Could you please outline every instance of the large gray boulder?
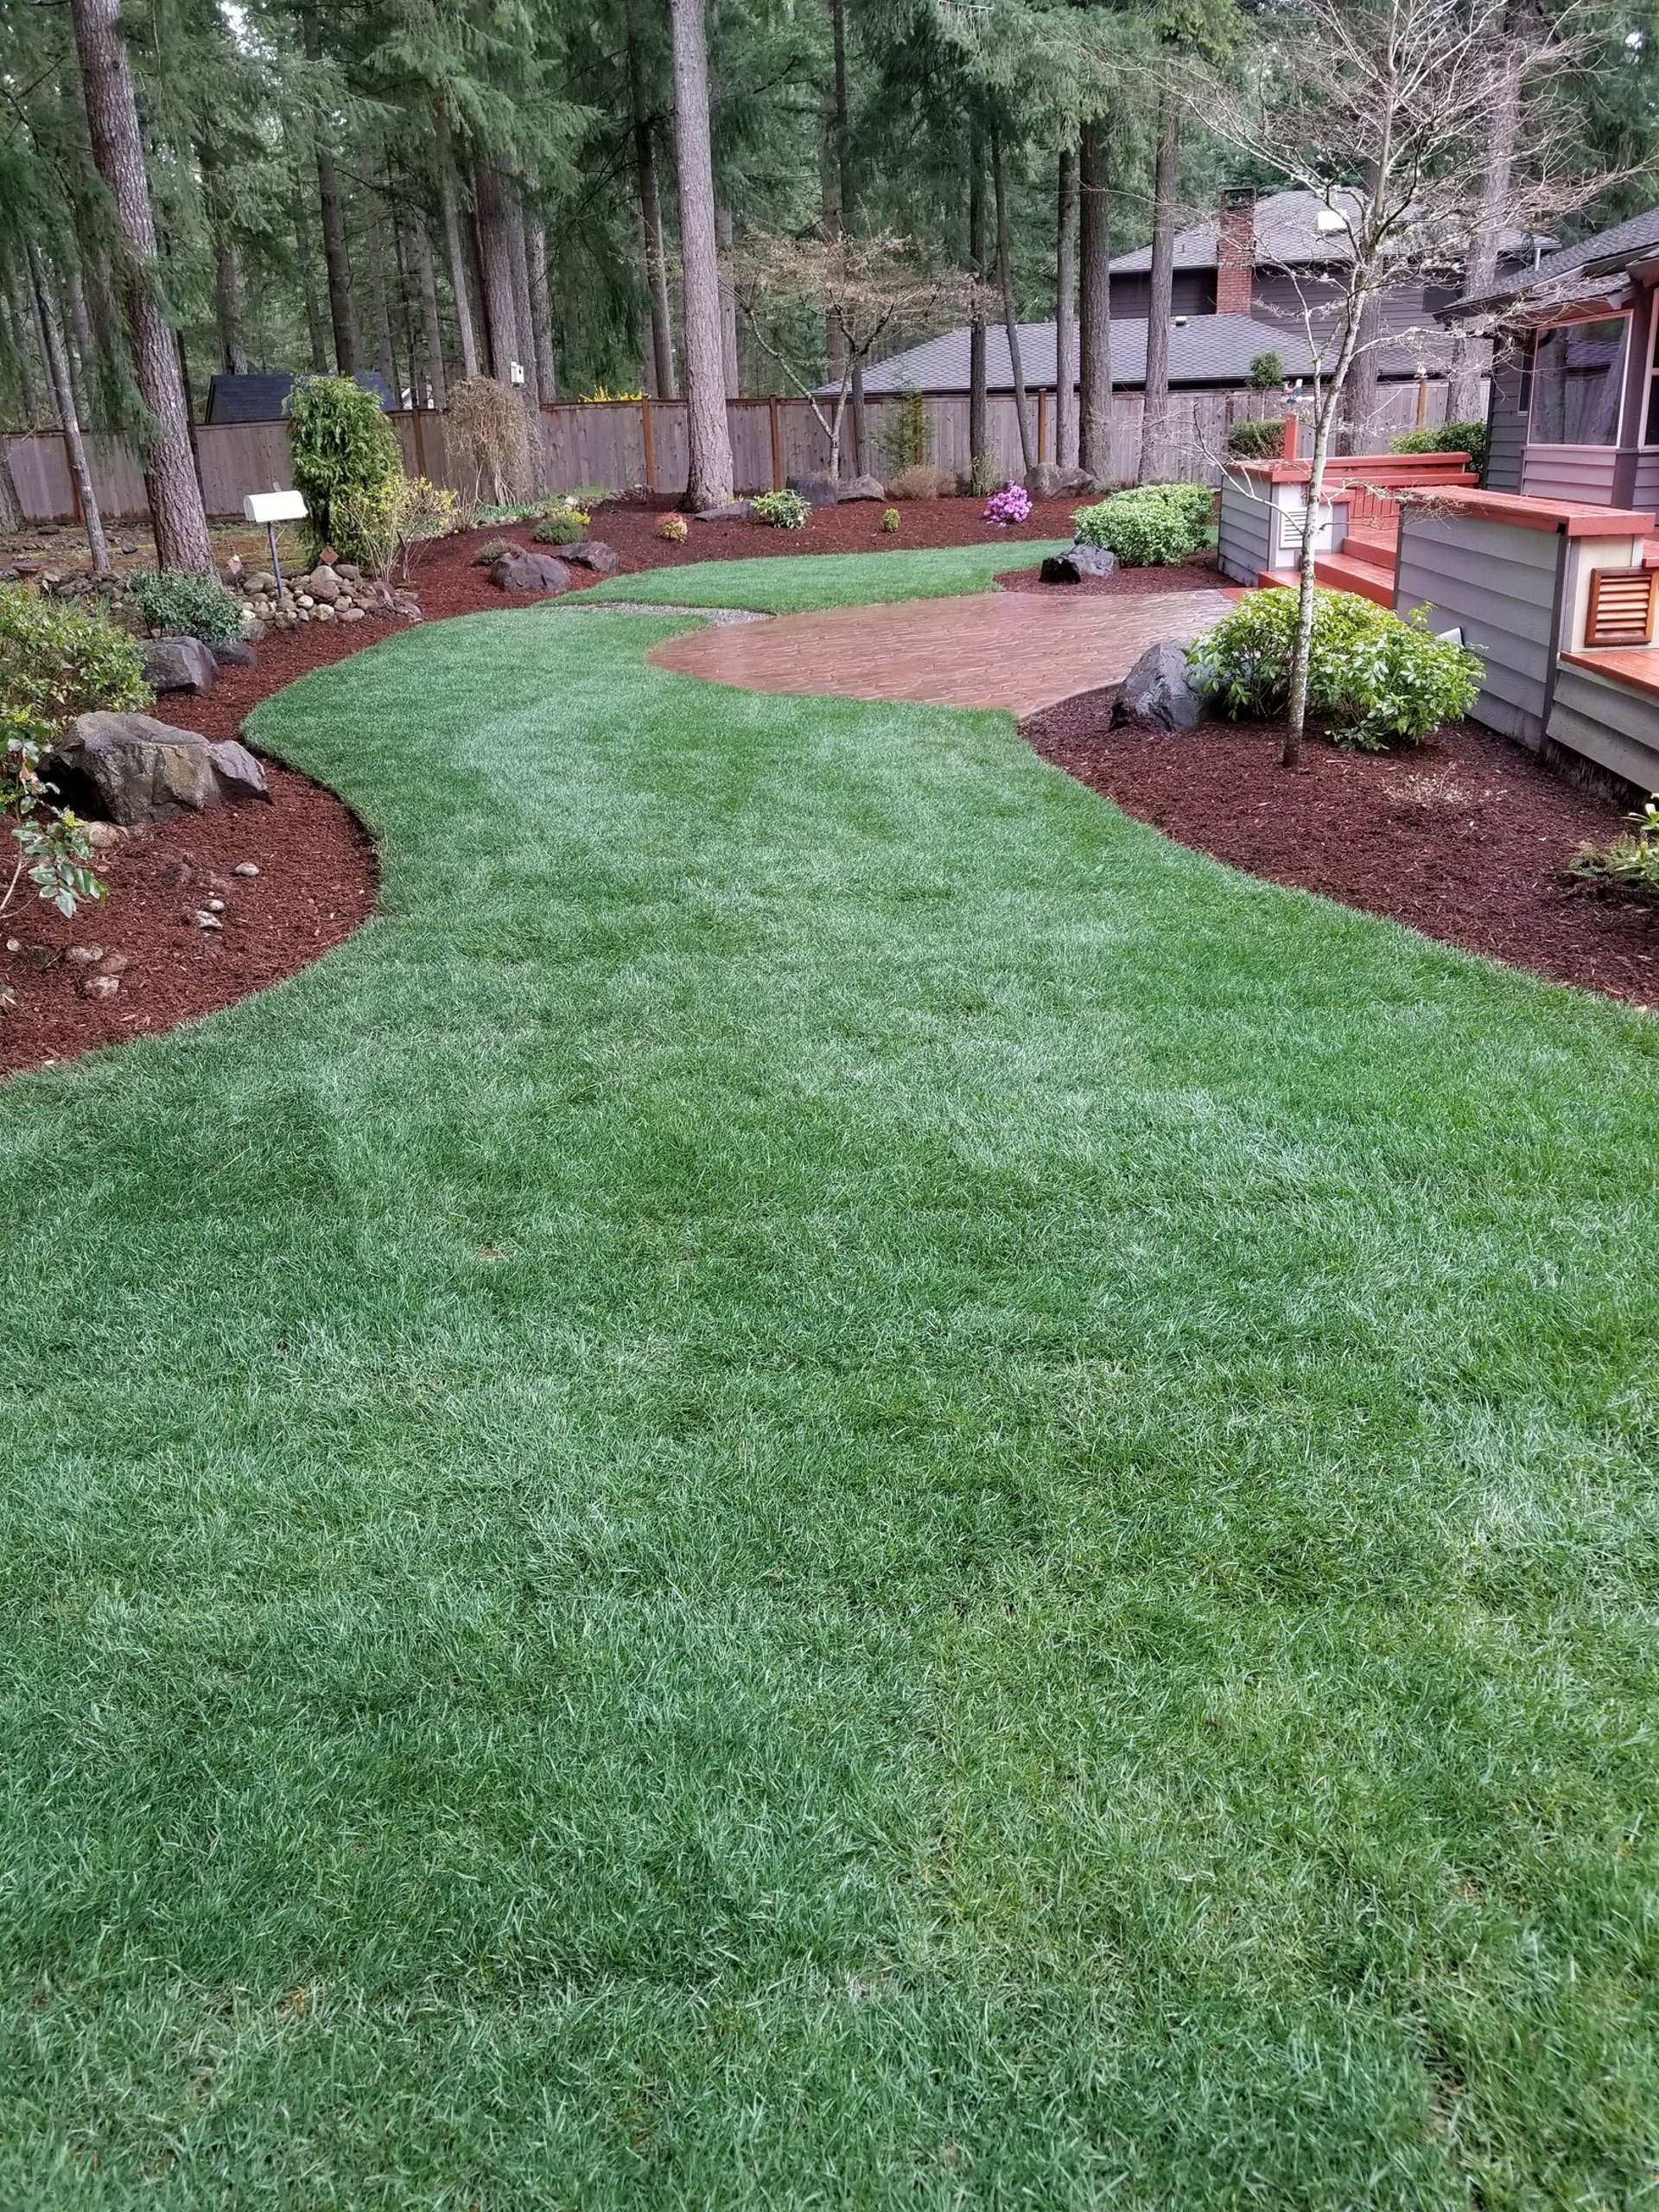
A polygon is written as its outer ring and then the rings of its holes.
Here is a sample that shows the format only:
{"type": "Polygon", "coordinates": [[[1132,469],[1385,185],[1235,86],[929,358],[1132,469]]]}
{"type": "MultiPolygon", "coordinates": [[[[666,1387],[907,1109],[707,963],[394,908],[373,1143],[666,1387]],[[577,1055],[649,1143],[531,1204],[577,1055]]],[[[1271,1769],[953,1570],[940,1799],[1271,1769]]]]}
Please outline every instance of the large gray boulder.
{"type": "Polygon", "coordinates": [[[1205,697],[1188,683],[1185,647],[1173,641],[1150,646],[1135,663],[1125,678],[1114,709],[1114,722],[1133,721],[1178,731],[1192,730],[1205,717],[1205,697]]]}
{"type": "Polygon", "coordinates": [[[209,742],[198,733],[179,730],[144,715],[96,712],[78,716],[59,734],[54,748],[51,779],[72,804],[128,828],[217,804],[220,791],[209,742]]]}
{"type": "Polygon", "coordinates": [[[1024,487],[1032,497],[1044,499],[1064,499],[1080,496],[1091,491],[1093,487],[1091,478],[1080,468],[1039,462],[1027,471],[1024,479],[1024,487]]]}
{"type": "Polygon", "coordinates": [[[560,549],[560,557],[567,563],[584,569],[594,574],[604,575],[614,573],[619,567],[620,556],[609,544],[598,540],[572,542],[560,549]]]}
{"type": "Polygon", "coordinates": [[[697,512],[692,517],[695,521],[706,524],[748,521],[753,516],[753,503],[747,499],[734,499],[697,512]]]}
{"type": "Polygon", "coordinates": [[[842,504],[862,501],[886,503],[887,493],[880,480],[870,474],[859,474],[841,484],[838,488],[838,499],[842,504]]]}
{"type": "Polygon", "coordinates": [[[139,649],[144,680],[156,692],[183,690],[199,694],[211,692],[217,680],[218,666],[211,650],[198,639],[182,635],[139,642],[139,649]]]}
{"type": "Polygon", "coordinates": [[[798,493],[815,507],[835,506],[843,494],[836,480],[825,474],[790,475],[786,480],[787,488],[798,493]]]}
{"type": "Polygon", "coordinates": [[[219,797],[232,806],[261,801],[270,804],[270,796],[264,771],[259,762],[238,741],[227,740],[209,743],[209,751],[219,797]]]}
{"type": "Polygon", "coordinates": [[[548,597],[559,595],[570,589],[573,580],[570,569],[564,561],[552,556],[522,549],[499,557],[490,568],[490,581],[504,592],[521,595],[548,597]]]}
{"type": "Polygon", "coordinates": [[[1089,580],[1109,576],[1116,570],[1116,557],[1109,549],[1075,543],[1058,555],[1044,558],[1039,572],[1040,582],[1051,584],[1072,585],[1089,580]]]}

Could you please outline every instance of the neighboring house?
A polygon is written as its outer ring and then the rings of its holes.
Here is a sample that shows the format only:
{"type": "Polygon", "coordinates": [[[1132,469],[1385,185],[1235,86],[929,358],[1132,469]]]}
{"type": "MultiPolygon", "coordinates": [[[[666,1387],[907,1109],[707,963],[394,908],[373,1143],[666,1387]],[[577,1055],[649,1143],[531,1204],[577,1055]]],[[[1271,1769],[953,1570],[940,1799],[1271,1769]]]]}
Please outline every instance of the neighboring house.
{"type": "MultiPolygon", "coordinates": [[[[1309,374],[1313,357],[1297,333],[1243,315],[1205,314],[1190,318],[1178,314],[1170,330],[1170,382],[1173,390],[1234,388],[1249,384],[1253,363],[1264,353],[1277,353],[1289,377],[1309,374]]],[[[863,378],[866,393],[878,397],[909,389],[939,397],[966,395],[969,387],[969,331],[963,327],[869,365],[863,378]]],[[[1118,390],[1138,390],[1145,384],[1146,320],[1119,319],[1115,313],[1111,334],[1112,382],[1118,390]]],[[[1055,323],[1052,321],[1019,325],[1022,370],[1028,391],[1053,392],[1056,379],[1055,323]]],[[[1006,393],[1014,388],[1006,329],[998,323],[987,327],[987,389],[1006,393]]]]}
{"type": "MultiPolygon", "coordinates": [[[[276,421],[283,418],[285,400],[296,378],[291,372],[256,372],[238,374],[219,373],[211,378],[204,422],[210,425],[276,421]]],[[[378,371],[356,372],[355,382],[378,397],[384,410],[398,406],[385,378],[378,371]]]]}
{"type": "Polygon", "coordinates": [[[1488,489],[1608,507],[1659,511],[1659,386],[1655,364],[1656,300],[1659,280],[1659,207],[1580,243],[1551,253],[1482,299],[1459,299],[1446,311],[1446,321],[1498,327],[1489,416],[1488,489]]]}
{"type": "MultiPolygon", "coordinates": [[[[1177,233],[1174,244],[1173,308],[1177,315],[1234,314],[1305,332],[1310,311],[1318,327],[1330,321],[1344,290],[1351,250],[1344,215],[1355,212],[1339,192],[1330,205],[1312,193],[1298,190],[1259,195],[1247,188],[1224,191],[1215,216],[1177,233]]],[[[1436,328],[1436,315],[1458,295],[1459,260],[1450,254],[1443,281],[1431,283],[1418,274],[1388,289],[1380,298],[1382,329],[1401,334],[1402,344],[1382,351],[1378,373],[1386,381],[1443,372],[1450,343],[1436,328]]],[[[1148,308],[1152,249],[1149,245],[1115,258],[1110,264],[1112,313],[1145,319],[1148,308]]],[[[1500,241],[1500,273],[1522,272],[1551,242],[1510,231],[1500,241]]]]}
{"type": "MultiPolygon", "coordinates": [[[[1173,391],[1238,388],[1249,384],[1253,363],[1264,353],[1278,353],[1291,379],[1310,376],[1314,364],[1307,340],[1307,316],[1321,336],[1342,296],[1351,249],[1343,215],[1310,193],[1290,191],[1265,195],[1236,188],[1223,194],[1215,216],[1175,234],[1169,378],[1173,391]]],[[[1393,385],[1442,377],[1452,345],[1436,319],[1459,290],[1454,259],[1439,285],[1414,277],[1382,295],[1382,327],[1402,340],[1379,353],[1379,379],[1393,385]]],[[[1143,387],[1152,247],[1119,255],[1110,264],[1113,386],[1132,391],[1143,387]]],[[[868,366],[864,390],[877,396],[910,388],[931,396],[961,395],[969,390],[969,332],[962,327],[868,366]]],[[[1052,321],[1020,325],[1022,369],[1029,391],[1052,392],[1055,384],[1055,327],[1052,321]]],[[[987,329],[988,388],[996,393],[1013,388],[1006,337],[999,324],[987,329]]],[[[1518,275],[1530,266],[1546,241],[1507,232],[1502,243],[1500,270],[1518,275]]]]}

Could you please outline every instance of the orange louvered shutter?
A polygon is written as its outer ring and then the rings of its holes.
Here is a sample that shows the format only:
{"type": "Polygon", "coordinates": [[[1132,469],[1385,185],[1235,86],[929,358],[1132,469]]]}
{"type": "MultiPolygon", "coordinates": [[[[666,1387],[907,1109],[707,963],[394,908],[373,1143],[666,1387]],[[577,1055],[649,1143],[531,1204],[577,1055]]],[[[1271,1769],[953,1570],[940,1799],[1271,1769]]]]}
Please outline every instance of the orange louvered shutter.
{"type": "Polygon", "coordinates": [[[1642,646],[1652,643],[1655,623],[1656,589],[1659,588],[1659,569],[1639,567],[1592,570],[1585,643],[1587,648],[1642,646]]]}

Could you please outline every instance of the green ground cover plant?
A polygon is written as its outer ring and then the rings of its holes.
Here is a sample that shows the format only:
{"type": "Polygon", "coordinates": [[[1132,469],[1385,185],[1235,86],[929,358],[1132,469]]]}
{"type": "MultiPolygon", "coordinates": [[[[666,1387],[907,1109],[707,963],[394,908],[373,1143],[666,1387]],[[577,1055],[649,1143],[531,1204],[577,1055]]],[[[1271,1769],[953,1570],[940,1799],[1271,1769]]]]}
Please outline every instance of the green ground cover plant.
{"type": "MultiPolygon", "coordinates": [[[[257,710],[253,738],[339,788],[381,841],[380,912],[315,969],[207,1022],[0,1089],[0,2202],[67,2208],[995,2208],[1424,2212],[1642,2202],[1655,2158],[1654,1370],[1659,1047],[1652,1022],[1207,862],[1039,763],[1003,715],[733,692],[648,665],[678,617],[536,608],[416,626],[301,682],[257,710]]],[[[879,582],[967,588],[1007,547],[671,571],[673,592],[834,604],[879,582]]]]}
{"type": "Polygon", "coordinates": [[[243,604],[216,576],[197,571],[139,569],[133,570],[124,581],[124,594],[137,606],[149,626],[168,634],[193,635],[206,643],[228,645],[242,638],[244,624],[243,604]]]}

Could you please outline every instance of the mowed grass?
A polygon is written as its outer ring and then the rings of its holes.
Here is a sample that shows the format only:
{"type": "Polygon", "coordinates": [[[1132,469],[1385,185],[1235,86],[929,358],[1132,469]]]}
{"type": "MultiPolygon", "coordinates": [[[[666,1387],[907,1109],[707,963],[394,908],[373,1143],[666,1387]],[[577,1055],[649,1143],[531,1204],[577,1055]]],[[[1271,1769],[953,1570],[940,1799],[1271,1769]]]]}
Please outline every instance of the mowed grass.
{"type": "MultiPolygon", "coordinates": [[[[969,547],[900,553],[892,552],[711,561],[611,577],[564,604],[572,607],[607,601],[683,607],[730,607],[782,615],[838,604],[880,603],[918,598],[954,596],[987,591],[998,574],[1038,565],[1045,556],[1059,551],[1064,542],[1004,540],[969,547]]],[[[692,525],[705,531],[734,527],[728,524],[692,525]]]]}
{"type": "MultiPolygon", "coordinates": [[[[1655,1198],[1659,1027],[1185,855],[1038,762],[1003,718],[708,690],[645,664],[665,620],[531,610],[420,628],[305,680],[259,710],[257,738],[340,788],[383,839],[381,915],[306,976],[200,1027],[0,1091],[3,1209],[0,2202],[10,2206],[1255,2208],[1641,2206],[1656,2192],[1655,1198]]],[[[847,570],[791,559],[779,588],[836,595],[847,570]]]]}

